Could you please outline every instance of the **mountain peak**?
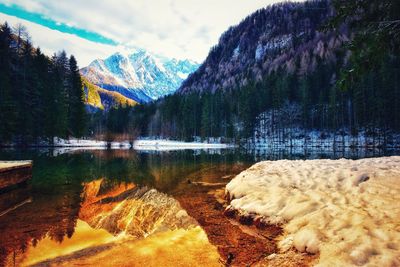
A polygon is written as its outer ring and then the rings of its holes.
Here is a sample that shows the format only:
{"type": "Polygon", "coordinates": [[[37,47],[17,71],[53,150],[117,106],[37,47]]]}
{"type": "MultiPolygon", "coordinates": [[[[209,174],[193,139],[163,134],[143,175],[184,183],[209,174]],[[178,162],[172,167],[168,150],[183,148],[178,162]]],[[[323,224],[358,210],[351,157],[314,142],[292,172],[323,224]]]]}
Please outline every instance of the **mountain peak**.
{"type": "Polygon", "coordinates": [[[81,74],[94,84],[107,90],[116,91],[129,98],[142,103],[151,101],[175,92],[187,76],[198,68],[198,63],[187,59],[183,60],[179,60],[158,55],[153,54],[144,49],[139,48],[128,52],[117,52],[113,54],[105,59],[96,59],[88,66],[80,70],[81,74]]]}

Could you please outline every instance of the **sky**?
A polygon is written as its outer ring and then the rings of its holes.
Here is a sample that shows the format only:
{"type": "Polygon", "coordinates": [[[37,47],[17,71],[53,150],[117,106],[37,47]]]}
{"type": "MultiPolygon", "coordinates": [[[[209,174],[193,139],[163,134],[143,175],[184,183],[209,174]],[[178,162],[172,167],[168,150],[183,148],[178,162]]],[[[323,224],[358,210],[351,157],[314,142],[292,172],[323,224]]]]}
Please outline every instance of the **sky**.
{"type": "Polygon", "coordinates": [[[46,54],[51,55],[57,51],[64,50],[69,54],[73,54],[78,60],[80,67],[86,66],[95,59],[104,58],[116,52],[128,52],[136,48],[143,48],[155,54],[171,58],[188,59],[201,63],[206,57],[210,48],[218,43],[219,36],[231,26],[237,24],[248,15],[261,8],[283,0],[106,0],[0,0],[0,23],[7,21],[12,26],[21,23],[26,27],[35,46],[39,46],[46,54]]]}

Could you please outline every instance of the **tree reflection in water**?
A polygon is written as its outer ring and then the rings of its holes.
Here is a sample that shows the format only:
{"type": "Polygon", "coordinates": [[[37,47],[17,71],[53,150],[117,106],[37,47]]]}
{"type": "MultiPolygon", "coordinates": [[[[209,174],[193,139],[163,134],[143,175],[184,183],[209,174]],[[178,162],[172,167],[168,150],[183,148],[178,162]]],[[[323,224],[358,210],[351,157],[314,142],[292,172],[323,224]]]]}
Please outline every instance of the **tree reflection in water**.
{"type": "MultiPolygon", "coordinates": [[[[74,261],[65,257],[66,254],[87,249],[94,246],[98,249],[96,256],[87,259],[93,263],[100,259],[107,260],[107,253],[127,253],[132,243],[124,243],[118,247],[103,246],[111,242],[126,242],[119,239],[121,236],[141,240],[144,251],[163,251],[165,260],[174,260],[177,255],[176,249],[169,251],[160,247],[169,240],[182,240],[174,245],[188,255],[194,253],[210,260],[207,264],[215,261],[217,256],[215,248],[209,244],[206,235],[171,196],[179,188],[190,180],[208,181],[202,173],[218,172],[217,176],[230,175],[257,160],[272,159],[336,158],[346,156],[354,158],[367,156],[368,151],[341,153],[323,151],[315,153],[308,151],[299,152],[283,150],[275,151],[253,151],[247,152],[231,150],[201,151],[153,152],[140,153],[130,150],[100,150],[98,151],[83,151],[53,156],[53,152],[27,151],[0,152],[0,159],[34,159],[33,178],[25,188],[20,188],[0,193],[0,265],[18,266],[32,259],[31,263],[63,256],[58,263],[74,261]],[[35,247],[41,250],[41,256],[36,255],[35,247]],[[194,245],[190,240],[199,241],[194,245]],[[238,164],[243,166],[235,169],[238,164]]],[[[152,260],[140,254],[142,260],[152,260]]],[[[75,260],[84,260],[75,254],[75,260]]],[[[192,254],[194,260],[199,258],[192,254]]],[[[140,263],[140,259],[136,259],[136,263],[140,263]]]]}

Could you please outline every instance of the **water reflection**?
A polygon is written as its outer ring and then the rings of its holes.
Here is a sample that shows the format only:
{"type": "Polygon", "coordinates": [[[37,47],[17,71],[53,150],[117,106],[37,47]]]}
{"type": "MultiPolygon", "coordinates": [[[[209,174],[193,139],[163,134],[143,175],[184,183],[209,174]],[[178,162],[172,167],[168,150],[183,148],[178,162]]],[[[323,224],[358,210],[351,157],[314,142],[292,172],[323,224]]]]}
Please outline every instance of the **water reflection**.
{"type": "MultiPolygon", "coordinates": [[[[90,259],[94,248],[100,253],[106,244],[120,241],[119,237],[132,238],[136,242],[150,235],[155,246],[162,246],[155,237],[159,235],[166,239],[190,241],[188,237],[197,238],[198,243],[191,245],[191,249],[196,248],[207,251],[205,259],[210,258],[214,264],[218,261],[218,254],[215,248],[209,244],[205,233],[197,226],[197,222],[182,209],[177,201],[166,193],[171,192],[187,174],[213,164],[217,164],[226,160],[219,155],[184,153],[164,153],[138,154],[132,151],[92,151],[80,153],[66,154],[55,157],[39,154],[28,155],[34,158],[33,179],[27,188],[11,190],[0,195],[8,204],[15,198],[15,209],[0,207],[7,211],[0,219],[0,229],[2,233],[0,239],[0,265],[15,266],[37,264],[48,264],[50,259],[61,262],[72,260],[90,259]],[[16,206],[26,199],[31,200],[23,205],[16,206]],[[65,259],[66,255],[70,256],[69,260],[65,259]],[[81,254],[77,255],[78,250],[81,254]]],[[[165,257],[173,259],[173,254],[165,257]]],[[[196,254],[205,254],[198,250],[196,254]]],[[[119,247],[112,245],[113,250],[119,247]]],[[[125,239],[125,245],[130,247],[125,239]]],[[[182,248],[182,253],[187,250],[182,248]]]]}
{"type": "Polygon", "coordinates": [[[37,194],[30,186],[26,188],[13,190],[0,195],[3,199],[12,198],[16,193],[20,199],[27,199],[30,201],[23,201],[22,204],[17,204],[15,209],[8,210],[10,211],[0,217],[0,227],[1,231],[0,240],[0,265],[13,266],[19,266],[28,247],[34,246],[44,238],[47,237],[60,243],[65,239],[73,235],[79,210],[79,203],[80,199],[79,194],[64,194],[60,195],[54,194],[37,194]]]}
{"type": "Polygon", "coordinates": [[[119,239],[103,229],[94,229],[85,222],[79,219],[77,219],[74,231],[72,236],[61,241],[54,239],[54,237],[49,234],[45,235],[41,240],[29,243],[25,250],[20,252],[21,255],[17,255],[20,260],[16,262],[16,266],[28,266],[41,264],[46,265],[55,264],[55,259],[59,259],[68,255],[72,255],[78,251],[87,255],[90,249],[94,247],[99,251],[110,247],[109,244],[118,240],[119,239]]]}
{"type": "MultiPolygon", "coordinates": [[[[146,186],[138,186],[131,183],[111,184],[104,178],[90,182],[84,183],[81,195],[81,203],[78,216],[68,219],[74,224],[73,232],[67,232],[68,239],[48,233],[40,240],[32,240],[20,253],[24,255],[18,257],[22,259],[17,263],[22,266],[33,265],[58,265],[75,261],[82,263],[84,261],[98,261],[98,257],[106,250],[112,250],[116,253],[120,253],[121,246],[128,246],[152,234],[153,242],[157,233],[163,233],[163,239],[168,231],[171,237],[178,238],[175,234],[184,235],[201,232],[195,220],[188,215],[186,211],[182,209],[178,201],[168,195],[146,186]]],[[[207,251],[215,252],[214,248],[208,244],[207,238],[198,240],[208,246],[207,251]]],[[[123,259],[126,255],[120,255],[123,259]]]]}
{"type": "Polygon", "coordinates": [[[203,151],[187,151],[139,153],[129,150],[115,150],[111,151],[80,151],[53,156],[53,151],[16,151],[0,152],[0,159],[34,159],[33,180],[25,187],[0,193],[0,266],[41,265],[68,265],[74,263],[103,265],[113,260],[116,265],[135,265],[146,264],[161,265],[162,260],[167,265],[219,265],[217,249],[209,243],[205,233],[172,196],[179,189],[189,181],[209,182],[211,176],[203,174],[215,173],[216,178],[235,174],[255,161],[267,159],[293,158],[297,159],[312,158],[329,158],[369,156],[388,154],[387,152],[365,151],[348,152],[304,151],[283,150],[275,151],[255,151],[245,152],[232,150],[207,152],[203,151]],[[125,255],[129,255],[135,262],[130,262],[125,255]]]}
{"type": "Polygon", "coordinates": [[[79,218],[85,221],[94,228],[101,228],[106,230],[114,235],[128,235],[139,239],[160,231],[179,229],[188,229],[197,225],[196,221],[187,214],[181,207],[178,201],[166,194],[157,191],[146,186],[141,187],[130,184],[108,188],[102,187],[104,179],[100,179],[86,184],[84,192],[84,199],[82,203],[79,218]]]}

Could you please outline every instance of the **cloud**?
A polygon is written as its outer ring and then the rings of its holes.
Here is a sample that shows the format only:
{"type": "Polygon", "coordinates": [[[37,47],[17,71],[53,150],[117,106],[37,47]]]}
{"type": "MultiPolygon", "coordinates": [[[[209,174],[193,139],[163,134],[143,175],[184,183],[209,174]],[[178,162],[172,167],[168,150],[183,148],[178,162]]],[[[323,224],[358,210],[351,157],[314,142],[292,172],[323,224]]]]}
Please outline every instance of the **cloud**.
{"type": "Polygon", "coordinates": [[[9,15],[18,17],[46,27],[51,29],[58,30],[65,33],[70,33],[88,40],[100,43],[116,45],[116,42],[95,32],[88,31],[84,29],[78,28],[61,22],[55,21],[40,14],[34,12],[30,12],[18,6],[13,5],[9,6],[0,3],[0,12],[9,15]]]}
{"type": "Polygon", "coordinates": [[[105,0],[88,0],[84,1],[78,0],[61,1],[39,0],[2,0],[7,5],[14,4],[32,12],[39,13],[58,22],[99,34],[128,47],[141,47],[163,56],[195,60],[199,62],[205,59],[210,48],[217,43],[221,34],[231,26],[237,24],[248,15],[257,10],[279,0],[174,0],[115,0],[111,1],[105,0]]]}
{"type": "Polygon", "coordinates": [[[6,21],[12,26],[20,23],[26,26],[32,41],[35,46],[39,46],[45,55],[51,56],[58,51],[65,50],[70,56],[71,54],[76,55],[79,66],[83,67],[87,65],[95,58],[104,58],[110,55],[118,48],[114,46],[96,43],[76,36],[72,34],[64,33],[44,27],[34,23],[11,16],[0,13],[0,22],[2,23],[6,21]]]}

